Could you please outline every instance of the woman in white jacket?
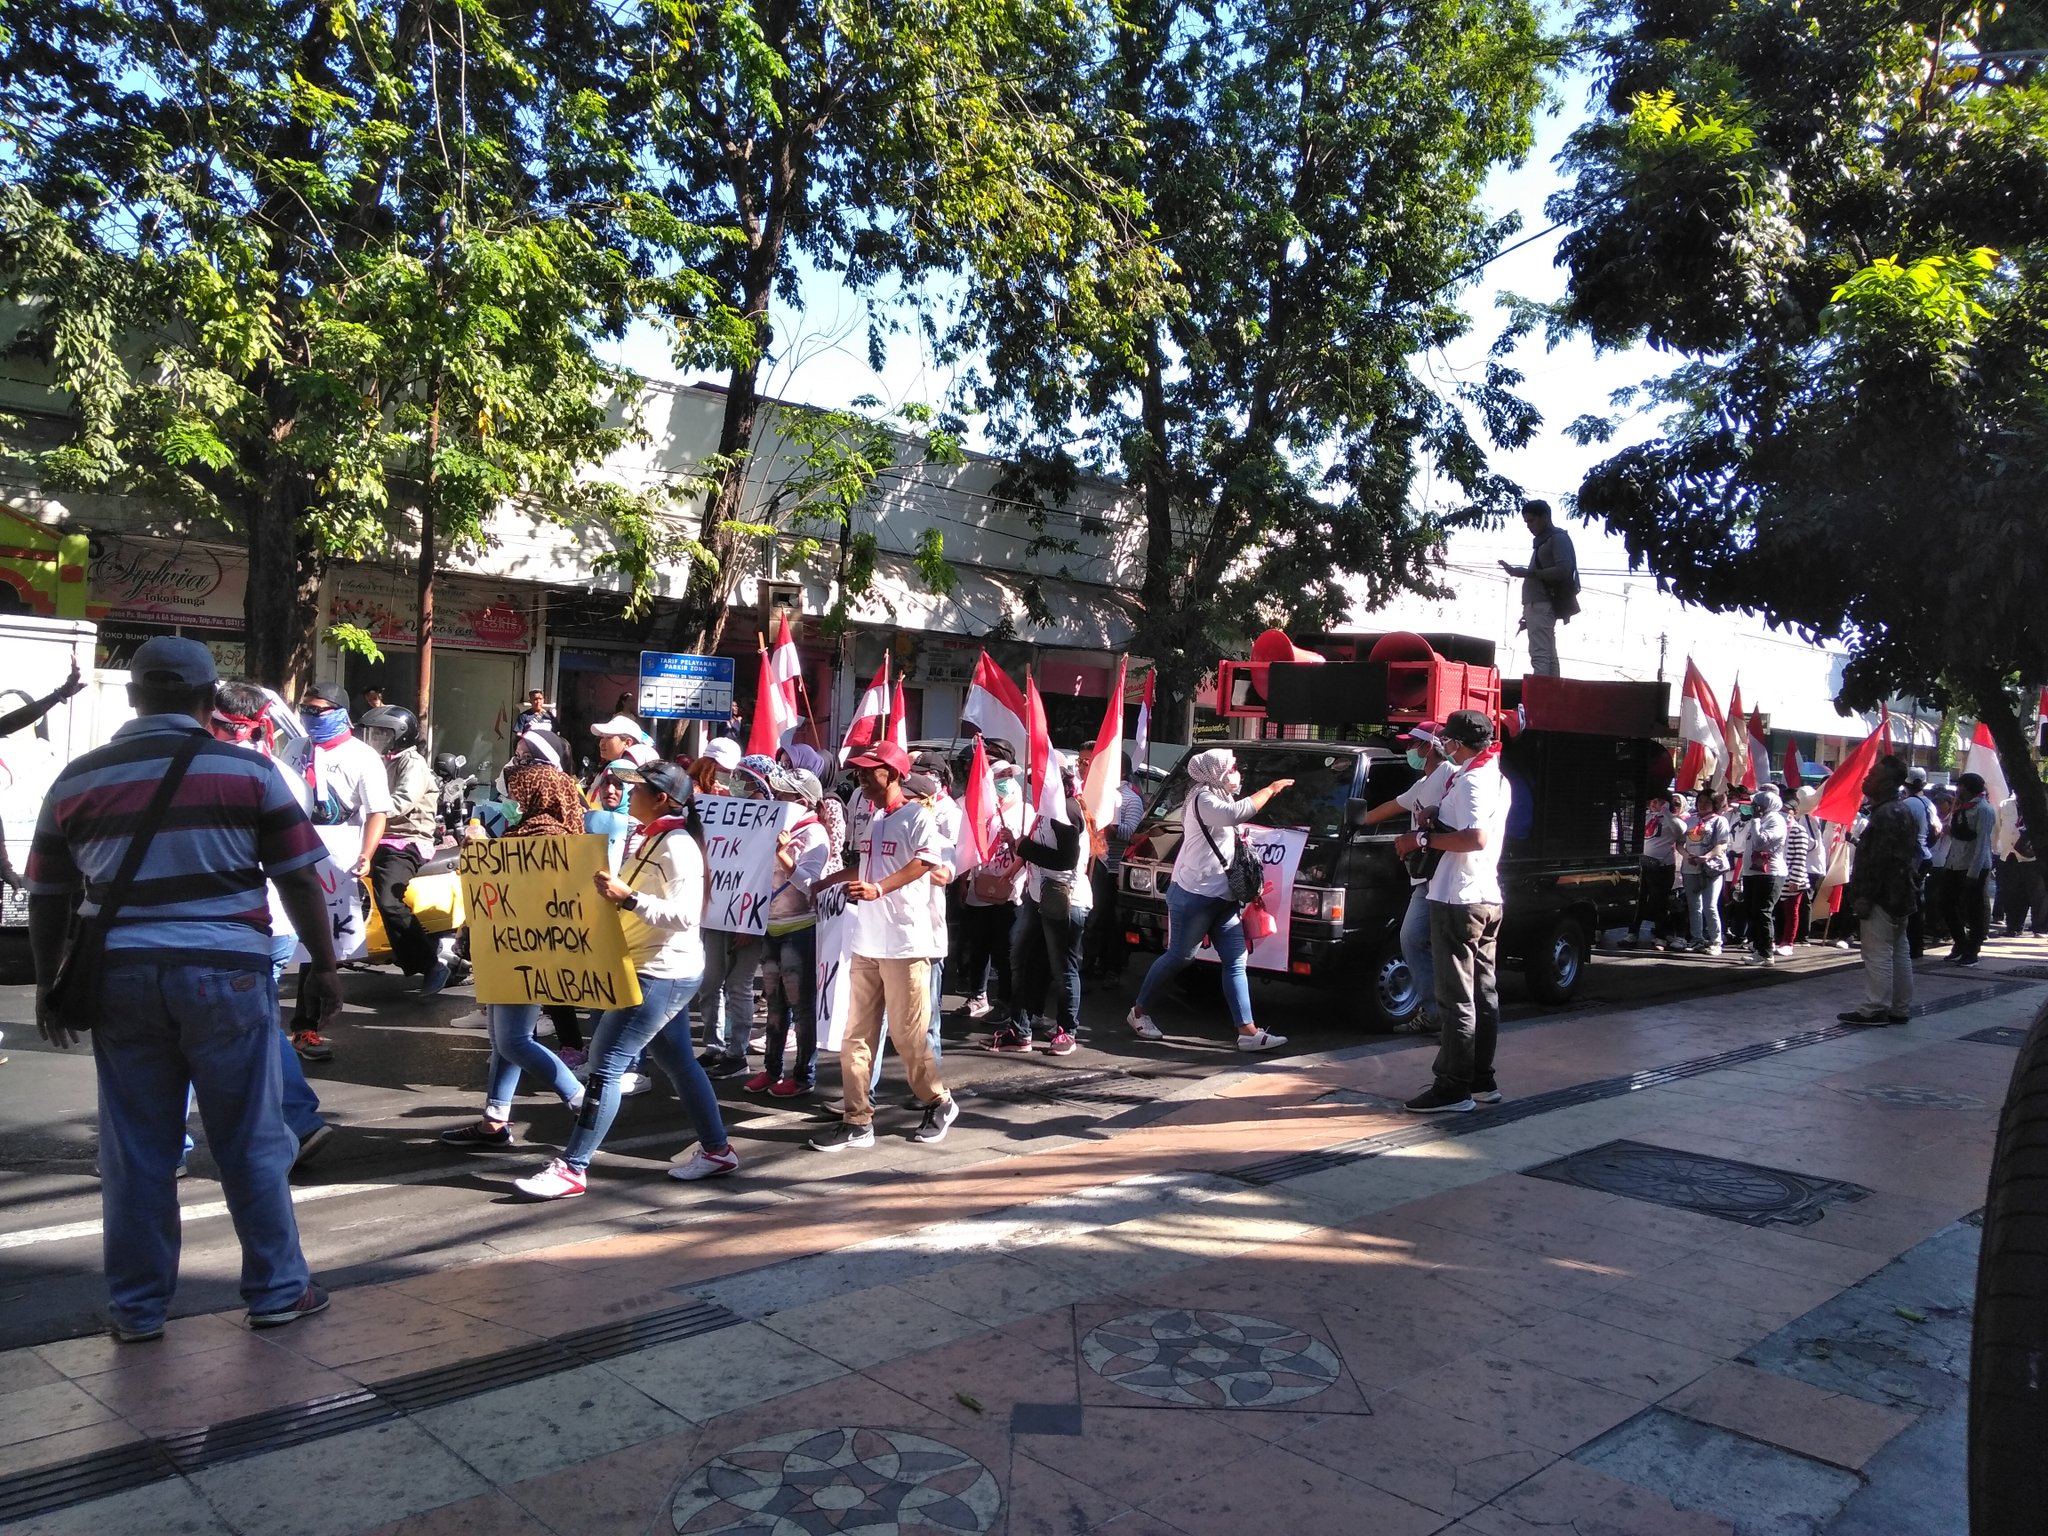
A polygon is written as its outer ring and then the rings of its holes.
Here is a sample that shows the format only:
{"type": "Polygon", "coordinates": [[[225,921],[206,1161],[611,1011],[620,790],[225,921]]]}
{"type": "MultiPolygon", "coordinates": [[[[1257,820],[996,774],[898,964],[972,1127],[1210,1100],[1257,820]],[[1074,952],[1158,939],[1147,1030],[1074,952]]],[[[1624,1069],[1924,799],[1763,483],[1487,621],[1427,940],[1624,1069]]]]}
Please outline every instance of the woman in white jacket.
{"type": "Polygon", "coordinates": [[[618,876],[600,871],[594,878],[597,897],[619,906],[626,944],[643,993],[640,1004],[603,1013],[593,1031],[589,1048],[590,1072],[575,1127],[563,1155],[515,1186],[537,1200],[583,1195],[589,1161],[614,1122],[620,1097],[619,1078],[644,1052],[670,1075],[699,1143],[689,1163],[669,1169],[670,1177],[691,1181],[728,1174],[738,1167],[710,1081],[692,1052],[687,1005],[703,982],[704,954],[701,923],[707,895],[706,865],[687,771],[672,763],[654,762],[635,769],[612,768],[632,785],[628,808],[636,825],[618,876]]]}

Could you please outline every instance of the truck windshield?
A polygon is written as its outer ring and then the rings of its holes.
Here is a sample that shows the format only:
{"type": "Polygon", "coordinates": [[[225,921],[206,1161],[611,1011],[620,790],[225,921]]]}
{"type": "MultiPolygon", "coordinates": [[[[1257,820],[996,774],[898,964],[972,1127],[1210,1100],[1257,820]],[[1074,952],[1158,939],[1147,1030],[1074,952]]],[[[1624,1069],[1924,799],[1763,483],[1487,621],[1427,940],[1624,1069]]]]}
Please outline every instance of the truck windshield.
{"type": "MultiPolygon", "coordinates": [[[[1347,802],[1354,792],[1358,754],[1307,745],[1297,749],[1247,744],[1244,749],[1235,749],[1243,783],[1242,793],[1250,794],[1279,778],[1296,781],[1269,803],[1257,818],[1262,826],[1303,828],[1314,838],[1334,837],[1343,832],[1347,802]]],[[[1154,815],[1178,823],[1190,786],[1184,763],[1176,767],[1151,809],[1154,815]]]]}

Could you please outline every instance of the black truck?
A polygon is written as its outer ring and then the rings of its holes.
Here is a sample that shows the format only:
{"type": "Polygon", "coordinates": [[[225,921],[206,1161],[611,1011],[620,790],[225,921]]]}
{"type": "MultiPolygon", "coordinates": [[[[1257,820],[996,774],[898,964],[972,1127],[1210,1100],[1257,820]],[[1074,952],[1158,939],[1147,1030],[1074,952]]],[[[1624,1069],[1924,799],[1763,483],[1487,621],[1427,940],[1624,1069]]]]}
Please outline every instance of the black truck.
{"type": "MultiPolygon", "coordinates": [[[[1502,767],[1514,798],[1500,868],[1504,899],[1501,968],[1518,961],[1535,997],[1563,1004],[1573,998],[1599,932],[1629,923],[1640,891],[1640,849],[1647,793],[1669,781],[1669,755],[1649,734],[1617,733],[1616,725],[1661,732],[1662,685],[1543,683],[1541,703],[1517,716],[1519,685],[1508,684],[1505,723],[1528,719],[1526,728],[1503,731],[1502,767]]],[[[1367,829],[1363,814],[1411,786],[1417,776],[1394,741],[1405,725],[1383,721],[1346,739],[1217,741],[1235,752],[1247,792],[1279,778],[1296,781],[1258,816],[1260,826],[1301,828],[1308,833],[1294,887],[1287,976],[1333,991],[1332,1004],[1355,1026],[1373,1030],[1396,1030],[1421,1004],[1399,950],[1398,934],[1412,887],[1393,844],[1407,817],[1367,829]]],[[[1181,812],[1190,785],[1183,764],[1165,783],[1124,857],[1118,907],[1129,942],[1144,950],[1165,948],[1166,892],[1182,834],[1181,812]]]]}

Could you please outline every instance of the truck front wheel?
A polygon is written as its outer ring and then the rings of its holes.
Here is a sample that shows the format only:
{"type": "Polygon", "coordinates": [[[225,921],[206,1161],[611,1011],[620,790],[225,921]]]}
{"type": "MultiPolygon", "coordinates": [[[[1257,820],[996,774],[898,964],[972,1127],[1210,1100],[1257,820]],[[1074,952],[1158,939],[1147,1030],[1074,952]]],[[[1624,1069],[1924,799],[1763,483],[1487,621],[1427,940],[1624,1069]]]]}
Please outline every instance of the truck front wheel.
{"type": "Polygon", "coordinates": [[[1415,980],[1401,954],[1398,942],[1391,938],[1368,964],[1351,973],[1342,1001],[1356,1028],[1379,1032],[1396,1032],[1414,1020],[1421,1004],[1415,980]]]}
{"type": "Polygon", "coordinates": [[[1540,1001],[1551,1005],[1571,1002],[1587,962],[1590,947],[1585,927],[1577,917],[1560,914],[1532,947],[1525,962],[1525,972],[1531,992],[1540,1001]]]}

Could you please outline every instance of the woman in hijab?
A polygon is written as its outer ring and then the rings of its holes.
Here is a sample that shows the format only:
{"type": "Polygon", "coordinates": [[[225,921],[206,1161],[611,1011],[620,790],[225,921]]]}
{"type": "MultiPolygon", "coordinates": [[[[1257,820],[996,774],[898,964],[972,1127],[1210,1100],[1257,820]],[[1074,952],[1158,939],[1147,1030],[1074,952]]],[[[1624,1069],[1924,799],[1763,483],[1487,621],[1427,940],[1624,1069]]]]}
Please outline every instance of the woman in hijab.
{"type": "Polygon", "coordinates": [[[828,868],[837,869],[841,864],[847,840],[847,818],[844,803],[829,791],[837,776],[837,769],[822,751],[806,744],[794,743],[781,749],[779,755],[791,768],[811,773],[825,790],[815,811],[829,844],[828,868]]]}
{"type": "MultiPolygon", "coordinates": [[[[466,1147],[504,1147],[514,1140],[509,1123],[512,1101],[525,1071],[547,1080],[558,1096],[573,1109],[581,1106],[582,1089],[566,1062],[534,1037],[543,1010],[539,1004],[490,1004],[486,1006],[492,1049],[485,1106],[481,1119],[441,1133],[443,1143],[466,1147]]],[[[549,730],[535,727],[519,737],[504,775],[506,791],[520,815],[505,837],[535,837],[581,835],[585,803],[578,783],[563,770],[569,755],[566,742],[549,730]]],[[[472,839],[486,835],[472,826],[472,839]]]]}
{"type": "Polygon", "coordinates": [[[1188,964],[1203,938],[1208,938],[1222,962],[1225,996],[1238,1032],[1238,1050],[1257,1053],[1284,1046],[1286,1038],[1261,1029],[1253,1020],[1246,964],[1247,944],[1237,903],[1231,899],[1227,871],[1236,851],[1240,827],[1295,781],[1279,779],[1250,795],[1240,797],[1241,777],[1232,751],[1216,747],[1195,754],[1189,761],[1190,792],[1183,808],[1182,836],[1168,891],[1169,933],[1167,950],[1151,965],[1127,1021],[1134,1034],[1145,1040],[1159,1040],[1163,1034],[1149,1012],[1150,1003],[1169,980],[1188,964]]]}

